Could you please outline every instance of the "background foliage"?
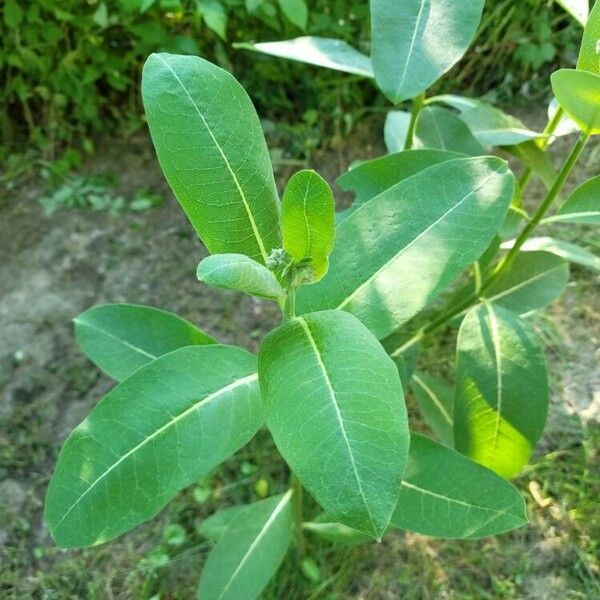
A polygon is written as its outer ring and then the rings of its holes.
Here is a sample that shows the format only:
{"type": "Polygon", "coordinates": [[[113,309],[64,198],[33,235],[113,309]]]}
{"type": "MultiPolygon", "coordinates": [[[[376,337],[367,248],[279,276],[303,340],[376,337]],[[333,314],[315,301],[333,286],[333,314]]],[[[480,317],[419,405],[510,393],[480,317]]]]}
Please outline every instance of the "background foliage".
{"type": "MultiPolygon", "coordinates": [[[[320,124],[334,140],[347,133],[360,116],[353,107],[386,105],[369,84],[287,62],[247,55],[230,47],[233,42],[282,39],[305,34],[342,38],[365,52],[369,29],[368,2],[339,0],[229,0],[5,0],[0,25],[0,131],[5,145],[18,146],[27,137],[48,158],[53,158],[57,149],[72,145],[92,151],[92,133],[135,130],[142,124],[139,79],[142,62],[151,51],[164,51],[200,55],[231,70],[250,93],[261,116],[313,126],[323,114],[328,117],[320,124]]],[[[506,100],[517,94],[527,97],[545,92],[540,85],[554,65],[574,63],[580,31],[576,23],[552,0],[487,2],[482,26],[472,50],[443,85],[449,89],[477,95],[499,85],[498,95],[506,100]]],[[[316,144],[315,140],[304,140],[305,145],[316,144]]]]}

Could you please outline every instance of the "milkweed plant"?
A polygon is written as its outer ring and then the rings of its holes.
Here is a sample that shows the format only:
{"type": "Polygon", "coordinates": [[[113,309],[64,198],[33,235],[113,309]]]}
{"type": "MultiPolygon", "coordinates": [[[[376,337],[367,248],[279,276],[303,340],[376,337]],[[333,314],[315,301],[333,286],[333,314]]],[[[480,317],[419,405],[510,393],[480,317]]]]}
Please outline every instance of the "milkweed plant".
{"type": "Polygon", "coordinates": [[[366,544],[398,529],[441,538],[473,539],[507,532],[528,523],[523,497],[510,482],[529,461],[544,429],[548,407],[548,382],[542,344],[526,315],[548,305],[566,290],[570,260],[598,270],[599,259],[585,250],[543,234],[546,223],[600,223],[600,176],[586,182],[565,199],[562,189],[591,136],[600,133],[600,3],[589,14],[576,69],[560,69],[550,77],[554,94],[548,126],[539,133],[482,100],[451,95],[427,96],[426,92],[468,49],[480,21],[485,0],[371,0],[372,41],[370,58],[340,41],[316,38],[248,45],[251,49],[370,77],[395,106],[411,100],[412,109],[390,111],[384,128],[389,155],[357,163],[337,181],[356,196],[350,208],[336,214],[332,189],[314,170],[300,170],[289,179],[280,201],[263,132],[250,98],[232,75],[199,57],[151,54],[143,69],[142,94],[150,132],[164,176],[210,255],[199,262],[196,276],[202,284],[245,293],[279,305],[282,323],[264,337],[257,355],[220,343],[186,320],[157,308],[120,304],[94,306],[75,319],[75,337],[88,357],[117,383],[64,442],[45,500],[45,520],[56,543],[65,549],[103,544],[154,517],[173,497],[227,460],[266,426],[290,472],[290,489],[258,502],[217,512],[201,525],[213,545],[199,580],[200,600],[255,599],[275,574],[291,545],[302,553],[306,535],[366,544]],[[416,368],[420,344],[450,322],[458,328],[454,385],[416,368]],[[403,390],[409,386],[435,439],[410,432],[403,390]],[[556,137],[575,133],[578,138],[558,171],[546,152],[556,137]],[[523,200],[534,177],[546,187],[545,196],[530,213],[523,200]],[[489,153],[498,147],[525,163],[518,182],[505,161],[489,153]],[[321,515],[307,515],[305,492],[323,509],[321,515]],[[431,303],[454,284],[444,306],[433,312],[431,303]]]}

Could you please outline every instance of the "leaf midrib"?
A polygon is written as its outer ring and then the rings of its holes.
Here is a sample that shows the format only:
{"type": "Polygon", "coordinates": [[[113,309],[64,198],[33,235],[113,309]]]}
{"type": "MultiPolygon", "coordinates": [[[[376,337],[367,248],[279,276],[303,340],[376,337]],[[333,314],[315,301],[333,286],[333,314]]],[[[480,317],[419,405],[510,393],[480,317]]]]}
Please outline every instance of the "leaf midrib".
{"type": "Polygon", "coordinates": [[[204,116],[186,87],[172,67],[160,55],[156,55],[159,60],[166,66],[184,91],[203,123],[213,142],[220,154],[232,178],[237,189],[245,209],[261,254],[265,263],[267,262],[267,253],[249,204],[246,198],[244,191],[221,146],[214,135],[204,116]]]}
{"type": "Polygon", "coordinates": [[[484,303],[490,322],[490,331],[494,350],[494,354],[496,366],[496,409],[495,407],[496,417],[494,427],[494,432],[489,451],[490,460],[494,459],[499,436],[500,424],[502,416],[503,390],[502,365],[501,346],[497,317],[492,305],[489,301],[485,301],[484,303]]]}
{"type": "Polygon", "coordinates": [[[421,0],[421,3],[415,24],[415,26],[409,47],[409,49],[402,74],[397,87],[395,97],[398,98],[408,72],[408,68],[412,60],[412,57],[416,43],[417,36],[425,5],[428,0],[421,0]]]}
{"type": "Polygon", "coordinates": [[[375,526],[371,511],[364,492],[354,456],[346,431],[344,421],[326,368],[315,340],[306,321],[301,317],[296,317],[301,326],[307,338],[312,349],[322,374],[333,406],[335,411],[337,421],[340,428],[350,461],[359,493],[368,515],[374,533],[379,533],[379,528],[375,526]]]}
{"type": "Polygon", "coordinates": [[[208,403],[236,388],[250,383],[258,378],[257,372],[241,378],[240,378],[212,393],[195,403],[157,429],[128,451],[99,475],[71,505],[65,512],[56,524],[53,529],[56,532],[60,526],[72,511],[90,492],[93,488],[124,461],[147,444],[186,417],[208,403]]]}
{"type": "Polygon", "coordinates": [[[446,409],[435,393],[417,374],[413,374],[413,378],[416,383],[428,394],[433,401],[444,418],[451,427],[453,424],[453,420],[450,416],[446,409]]]}
{"type": "MultiPolygon", "coordinates": [[[[484,179],[484,181],[477,187],[473,189],[465,196],[446,211],[437,219],[422,231],[406,245],[401,248],[395,255],[388,260],[349,295],[335,308],[341,310],[349,303],[353,300],[385,270],[410,248],[434,228],[473,195],[487,185],[488,181],[494,177],[500,175],[500,171],[495,171],[484,179]]],[[[362,206],[367,206],[367,202],[362,206]]]]}

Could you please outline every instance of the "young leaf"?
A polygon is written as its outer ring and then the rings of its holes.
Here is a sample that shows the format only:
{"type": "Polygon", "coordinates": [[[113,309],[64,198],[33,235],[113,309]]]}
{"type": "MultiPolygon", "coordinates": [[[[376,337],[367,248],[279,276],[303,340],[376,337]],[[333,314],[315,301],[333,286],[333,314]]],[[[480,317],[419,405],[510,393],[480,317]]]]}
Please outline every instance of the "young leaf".
{"type": "MultiPolygon", "coordinates": [[[[542,251],[554,254],[572,263],[578,264],[596,271],[600,271],[600,258],[584,248],[578,245],[548,237],[528,238],[521,248],[521,252],[533,252],[542,251]]],[[[510,249],[514,244],[515,239],[502,244],[502,249],[510,249]]]]}
{"type": "Polygon", "coordinates": [[[466,123],[477,140],[485,146],[507,146],[519,144],[528,140],[539,138],[541,134],[530,130],[518,119],[486,103],[482,104],[462,113],[460,118],[466,123]]]}
{"type": "Polygon", "coordinates": [[[335,182],[343,189],[355,192],[355,199],[350,209],[342,213],[345,218],[360,206],[401,181],[431,166],[462,157],[461,154],[434,149],[421,149],[404,151],[360,163],[338,178],[335,182]]]}
{"type": "MultiPolygon", "coordinates": [[[[589,14],[589,0],[557,0],[558,4],[560,5],[578,21],[581,25],[585,26],[588,20],[589,14]]],[[[596,37],[597,39],[600,35],[600,31],[596,37]]]]}
{"type": "Polygon", "coordinates": [[[207,27],[216,33],[222,40],[226,40],[227,24],[228,20],[225,8],[218,0],[196,0],[197,11],[202,15],[202,18],[207,27]]]}
{"type": "Polygon", "coordinates": [[[600,224],[600,176],[591,179],[577,188],[554,216],[544,219],[543,223],[553,222],[580,223],[593,225],[600,224]]]}
{"type": "Polygon", "coordinates": [[[303,31],[306,29],[308,18],[308,10],[304,0],[278,0],[281,10],[287,19],[303,31]]]}
{"type": "Polygon", "coordinates": [[[245,507],[243,511],[238,512],[221,535],[215,547],[210,554],[201,575],[198,591],[198,598],[202,600],[253,600],[258,597],[278,569],[289,547],[292,533],[292,494],[291,490],[283,495],[273,497],[245,507]]]}
{"type": "Polygon", "coordinates": [[[435,148],[475,156],[484,155],[485,151],[483,147],[475,138],[465,123],[452,111],[436,106],[427,106],[420,113],[417,121],[415,133],[415,147],[426,148],[435,148]]]}
{"type": "Polygon", "coordinates": [[[396,510],[392,518],[392,526],[434,537],[446,538],[473,539],[499,534],[525,525],[528,521],[524,502],[517,489],[497,475],[456,452],[425,437],[412,433],[409,458],[396,510]]]}
{"type": "Polygon", "coordinates": [[[569,69],[561,69],[552,74],[551,79],[553,91],[558,101],[572,120],[585,132],[592,135],[600,133],[600,76],[591,72],[569,69]]]}
{"type": "Polygon", "coordinates": [[[251,101],[242,87],[232,75],[199,57],[152,53],[144,66],[142,78],[142,93],[146,115],[160,164],[173,191],[200,237],[211,253],[243,253],[264,264],[271,250],[280,246],[278,228],[278,198],[268,151],[258,118],[251,101]]]}
{"type": "Polygon", "coordinates": [[[398,153],[404,150],[405,148],[411,120],[411,113],[404,111],[388,111],[384,126],[384,139],[386,147],[389,153],[398,153]]]}
{"type": "MultiPolygon", "coordinates": [[[[588,71],[597,75],[600,74],[600,57],[598,54],[598,41],[600,38],[600,5],[594,3],[593,7],[586,21],[583,22],[585,26],[580,52],[577,64],[577,69],[588,71]]],[[[582,17],[587,15],[589,8],[588,0],[579,0],[578,4],[585,6],[572,7],[571,14],[579,13],[582,17]]],[[[570,0],[569,4],[574,4],[577,0],[570,0]]],[[[566,6],[564,8],[570,9],[566,6]]]]}
{"type": "Polygon", "coordinates": [[[178,492],[209,472],[248,442],[262,423],[255,357],[241,349],[218,345],[185,347],[158,358],[140,369],[111,391],[70,435],[61,451],[46,497],[45,518],[54,540],[61,547],[83,547],[106,542],[156,515],[178,492]]]}
{"type": "Polygon", "coordinates": [[[245,255],[237,254],[216,254],[205,258],[198,264],[197,275],[198,280],[214,287],[239,291],[255,296],[276,301],[286,295],[273,273],[263,265],[245,255]]]}
{"type": "Polygon", "coordinates": [[[450,94],[441,94],[443,95],[432,96],[427,99],[427,104],[438,103],[446,104],[461,113],[483,106],[490,105],[486,102],[475,98],[450,94]]]}
{"type": "Polygon", "coordinates": [[[239,514],[247,509],[247,505],[236,505],[223,509],[222,509],[202,521],[197,530],[205,537],[213,542],[217,542],[232,522],[239,514]]]}
{"type": "Polygon", "coordinates": [[[126,304],[109,304],[92,307],[74,319],[76,339],[85,354],[103,371],[117,381],[123,381],[139,368],[165,354],[186,346],[212,344],[216,341],[187,321],[176,315],[156,308],[126,304]]]}
{"type": "Polygon", "coordinates": [[[475,34],[481,18],[484,0],[476,0],[448,2],[444,0],[372,0],[370,4],[372,29],[372,60],[377,84],[386,96],[395,104],[414,97],[423,92],[452,67],[465,53],[475,34]]]}
{"type": "Polygon", "coordinates": [[[520,252],[510,269],[503,274],[487,290],[485,295],[488,300],[505,308],[517,314],[523,314],[546,307],[562,295],[566,289],[569,278],[569,267],[567,262],[556,255],[546,252],[520,252]]]}
{"type": "Polygon", "coordinates": [[[543,351],[534,330],[516,315],[500,306],[486,303],[469,311],[460,328],[457,345],[457,377],[454,405],[454,436],[456,449],[507,478],[515,477],[527,462],[544,429],[548,407],[548,382],[543,351]]]}
{"type": "Polygon", "coordinates": [[[385,531],[394,508],[408,450],[408,427],[401,383],[395,365],[369,331],[353,316],[342,312],[326,311],[292,319],[270,333],[262,343],[259,353],[259,375],[265,419],[280,452],[301,482],[333,519],[376,538],[385,531]]]}
{"type": "Polygon", "coordinates": [[[243,43],[233,44],[234,48],[240,48],[330,69],[358,75],[363,77],[372,78],[373,74],[370,59],[342,40],[311,36],[306,36],[290,40],[260,43],[243,43]]]}
{"type": "Polygon", "coordinates": [[[486,157],[451,160],[428,168],[388,189],[357,209],[336,227],[336,245],[332,254],[328,274],[320,283],[300,289],[297,298],[297,311],[309,312],[331,308],[348,311],[361,319],[380,339],[386,337],[422,309],[482,254],[488,246],[502,222],[513,194],[514,180],[505,163],[497,158],[486,157]],[[398,284],[402,286],[402,293],[398,293],[398,284]]]}
{"type": "Polygon", "coordinates": [[[453,447],[453,388],[443,380],[421,373],[415,373],[411,380],[410,386],[422,417],[442,443],[449,447],[453,447]]]}
{"type": "Polygon", "coordinates": [[[288,182],[283,195],[281,211],[281,225],[283,241],[283,247],[295,261],[311,258],[310,266],[313,268],[315,277],[313,281],[318,281],[326,274],[328,267],[328,258],[333,248],[335,232],[335,204],[332,192],[326,181],[315,172],[310,170],[304,170],[295,174],[288,182]]]}

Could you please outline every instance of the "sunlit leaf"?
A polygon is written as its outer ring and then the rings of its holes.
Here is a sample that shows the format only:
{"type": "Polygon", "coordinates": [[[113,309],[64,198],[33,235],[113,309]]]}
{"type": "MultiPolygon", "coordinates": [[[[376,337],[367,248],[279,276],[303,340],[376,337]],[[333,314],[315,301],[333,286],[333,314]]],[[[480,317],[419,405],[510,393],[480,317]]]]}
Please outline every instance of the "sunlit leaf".
{"type": "Polygon", "coordinates": [[[574,191],[556,214],[545,219],[543,223],[554,222],[593,224],[600,224],[600,176],[591,179],[580,186],[574,191]]]}
{"type": "Polygon", "coordinates": [[[600,57],[598,53],[598,42],[600,39],[600,6],[595,2],[588,18],[589,4],[589,0],[562,0],[563,5],[572,15],[583,17],[579,20],[585,25],[584,32],[577,64],[577,69],[588,71],[597,75],[600,74],[600,57]]]}
{"type": "Polygon", "coordinates": [[[278,220],[278,198],[268,151],[257,114],[246,92],[230,73],[198,57],[163,54],[151,54],[143,68],[142,93],[146,115],[160,164],[172,189],[198,234],[211,253],[241,253],[264,263],[271,250],[280,246],[278,220]]]}
{"type": "Polygon", "coordinates": [[[505,308],[487,302],[470,310],[461,324],[457,345],[456,389],[454,403],[454,436],[456,449],[507,478],[515,477],[527,463],[544,429],[548,407],[548,383],[543,350],[535,333],[527,323],[505,308]]]}
{"type": "Polygon", "coordinates": [[[559,103],[574,122],[579,126],[581,130],[592,135],[600,133],[600,76],[591,72],[571,69],[562,69],[552,74],[551,79],[553,91],[559,103]]]}

